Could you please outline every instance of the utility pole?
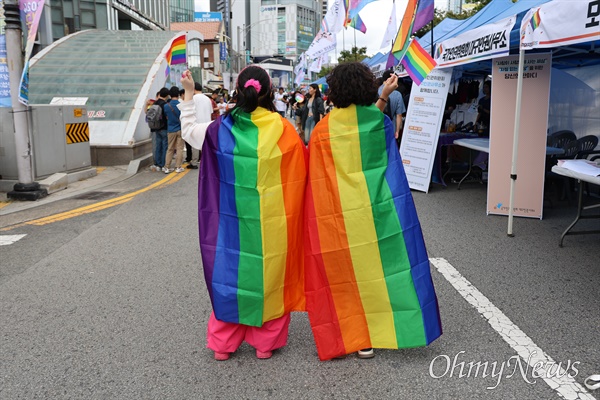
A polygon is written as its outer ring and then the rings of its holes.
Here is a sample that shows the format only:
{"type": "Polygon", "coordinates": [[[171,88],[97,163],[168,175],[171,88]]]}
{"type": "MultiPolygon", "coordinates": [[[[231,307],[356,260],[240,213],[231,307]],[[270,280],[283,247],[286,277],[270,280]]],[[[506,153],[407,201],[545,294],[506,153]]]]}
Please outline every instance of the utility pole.
{"type": "Polygon", "coordinates": [[[241,29],[239,25],[237,27],[237,60],[238,60],[237,64],[238,74],[241,69],[240,49],[240,41],[241,29]]]}
{"type": "Polygon", "coordinates": [[[232,0],[226,0],[225,4],[226,4],[227,31],[227,35],[229,38],[229,47],[228,45],[229,53],[229,70],[230,74],[229,79],[230,82],[229,87],[229,94],[234,90],[233,81],[233,67],[232,36],[232,10],[231,8],[232,4],[232,0]]]}
{"type": "Polygon", "coordinates": [[[18,96],[20,89],[20,81],[23,68],[22,35],[19,6],[17,0],[5,0],[4,5],[6,26],[5,31],[9,78],[15,134],[15,147],[17,158],[18,182],[14,185],[13,190],[7,194],[8,198],[19,200],[35,200],[47,196],[47,189],[40,189],[40,184],[34,181],[31,143],[28,130],[28,107],[18,102],[18,96]]]}

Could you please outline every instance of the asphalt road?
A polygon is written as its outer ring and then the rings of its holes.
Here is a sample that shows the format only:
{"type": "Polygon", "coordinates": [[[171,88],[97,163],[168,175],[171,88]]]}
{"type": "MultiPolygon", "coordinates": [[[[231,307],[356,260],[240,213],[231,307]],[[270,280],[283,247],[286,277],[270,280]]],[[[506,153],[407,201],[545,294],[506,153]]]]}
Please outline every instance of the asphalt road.
{"type": "MultiPolygon", "coordinates": [[[[97,199],[72,199],[2,217],[0,235],[27,235],[13,244],[0,247],[0,399],[228,399],[249,398],[448,399],[553,399],[569,393],[555,384],[516,370],[519,351],[502,337],[514,335],[517,327],[550,358],[566,369],[575,363],[577,371],[569,369],[580,388],[587,376],[600,372],[600,236],[567,237],[564,248],[558,248],[559,235],[574,217],[575,207],[559,203],[545,209],[545,220],[515,219],[515,238],[506,237],[506,218],[485,215],[486,188],[476,183],[462,189],[434,187],[429,194],[414,193],[430,257],[445,260],[496,308],[485,316],[467,300],[481,300],[480,294],[464,296],[432,265],[432,273],[440,305],[444,334],[427,348],[394,351],[377,349],[375,359],[361,360],[354,356],[327,362],[319,362],[307,318],[304,313],[293,313],[288,344],[269,360],[256,360],[253,349],[245,344],[227,362],[215,362],[205,344],[205,330],[210,308],[199,256],[197,226],[197,170],[187,170],[179,181],[140,193],[122,204],[39,226],[17,224],[102,201],[97,199]],[[460,361],[488,363],[488,376],[460,373],[460,361]],[[498,332],[492,322],[500,312],[514,324],[509,332],[498,332]],[[456,368],[443,364],[457,357],[456,368]]],[[[103,189],[109,199],[144,188],[165,176],[145,171],[117,185],[103,189]]],[[[594,398],[592,393],[580,393],[581,398],[594,398]]]]}

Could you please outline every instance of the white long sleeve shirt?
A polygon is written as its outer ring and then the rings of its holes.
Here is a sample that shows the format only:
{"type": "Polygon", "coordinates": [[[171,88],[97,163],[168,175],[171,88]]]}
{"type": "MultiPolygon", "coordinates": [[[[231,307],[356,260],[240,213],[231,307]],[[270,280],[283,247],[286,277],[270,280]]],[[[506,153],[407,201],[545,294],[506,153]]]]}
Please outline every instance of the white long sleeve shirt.
{"type": "Polygon", "coordinates": [[[207,128],[213,121],[204,122],[200,123],[197,120],[195,105],[193,100],[180,102],[177,106],[181,112],[180,118],[181,126],[181,135],[183,139],[193,147],[197,149],[201,149],[205,139],[207,128]]]}

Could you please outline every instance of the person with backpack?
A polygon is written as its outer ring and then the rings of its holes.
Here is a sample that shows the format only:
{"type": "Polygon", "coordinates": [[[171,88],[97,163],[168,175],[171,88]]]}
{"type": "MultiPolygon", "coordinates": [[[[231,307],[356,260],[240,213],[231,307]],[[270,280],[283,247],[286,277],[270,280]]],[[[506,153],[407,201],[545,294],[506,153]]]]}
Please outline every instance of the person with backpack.
{"type": "MultiPolygon", "coordinates": [[[[395,137],[398,144],[400,143],[401,137],[400,135],[403,127],[403,115],[406,111],[402,94],[397,91],[393,91],[389,96],[387,100],[383,112],[393,121],[395,132],[395,137]]],[[[393,73],[393,70],[389,69],[383,73],[382,82],[386,82],[393,73]]],[[[378,90],[378,95],[381,96],[384,85],[383,83],[378,90]]]]}
{"type": "Polygon", "coordinates": [[[163,86],[157,94],[157,98],[150,106],[146,108],[146,120],[151,131],[153,144],[153,155],[154,163],[151,169],[154,171],[160,171],[164,168],[167,149],[168,145],[167,122],[166,115],[164,111],[164,107],[169,94],[169,89],[163,86]]]}

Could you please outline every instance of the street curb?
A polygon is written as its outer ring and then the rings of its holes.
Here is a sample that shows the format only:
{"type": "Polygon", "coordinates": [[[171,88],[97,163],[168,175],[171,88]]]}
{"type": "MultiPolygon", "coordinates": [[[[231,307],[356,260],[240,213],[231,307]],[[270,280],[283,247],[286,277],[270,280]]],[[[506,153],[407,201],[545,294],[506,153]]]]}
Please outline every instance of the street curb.
{"type": "Polygon", "coordinates": [[[126,172],[120,176],[111,180],[95,185],[83,188],[82,189],[65,194],[63,190],[54,193],[54,195],[48,196],[41,200],[33,202],[22,202],[14,203],[4,208],[0,209],[0,216],[27,210],[58,201],[72,198],[83,194],[101,189],[105,187],[119,183],[128,179],[134,176],[147,165],[149,165],[152,155],[150,154],[129,162],[126,172]]]}

